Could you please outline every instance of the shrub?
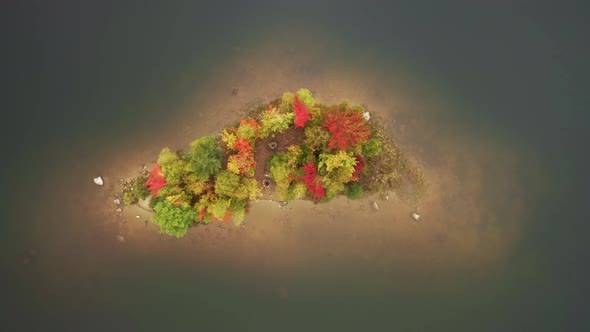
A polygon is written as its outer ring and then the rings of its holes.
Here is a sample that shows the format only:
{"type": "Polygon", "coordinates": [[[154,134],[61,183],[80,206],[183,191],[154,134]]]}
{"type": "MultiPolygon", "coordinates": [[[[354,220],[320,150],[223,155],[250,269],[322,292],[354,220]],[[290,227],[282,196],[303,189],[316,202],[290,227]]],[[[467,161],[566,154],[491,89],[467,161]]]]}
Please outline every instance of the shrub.
{"type": "Polygon", "coordinates": [[[165,234],[172,235],[178,238],[185,235],[189,226],[193,223],[195,216],[195,212],[191,207],[186,204],[183,204],[179,206],[175,206],[169,202],[161,201],[154,206],[155,214],[152,221],[160,226],[160,232],[165,234]]]}
{"type": "Polygon", "coordinates": [[[212,136],[208,136],[196,140],[191,143],[190,159],[190,163],[193,171],[200,181],[206,181],[211,176],[217,173],[221,168],[221,149],[216,138],[212,136]]]}
{"type": "Polygon", "coordinates": [[[378,155],[381,151],[381,143],[379,140],[375,139],[370,139],[367,141],[362,143],[362,154],[366,157],[373,157],[378,155]]]}
{"type": "Polygon", "coordinates": [[[289,92],[285,92],[282,96],[279,106],[279,111],[282,113],[287,113],[292,111],[294,104],[294,100],[295,96],[293,93],[289,92]]]}
{"type": "Polygon", "coordinates": [[[363,194],[363,191],[361,185],[357,182],[350,182],[345,185],[345,192],[346,196],[350,199],[358,199],[362,198],[363,194]]]}
{"type": "Polygon", "coordinates": [[[230,211],[232,216],[233,222],[234,222],[236,226],[241,226],[243,223],[245,217],[246,209],[247,202],[244,200],[239,200],[233,199],[231,202],[230,207],[230,211]]]}

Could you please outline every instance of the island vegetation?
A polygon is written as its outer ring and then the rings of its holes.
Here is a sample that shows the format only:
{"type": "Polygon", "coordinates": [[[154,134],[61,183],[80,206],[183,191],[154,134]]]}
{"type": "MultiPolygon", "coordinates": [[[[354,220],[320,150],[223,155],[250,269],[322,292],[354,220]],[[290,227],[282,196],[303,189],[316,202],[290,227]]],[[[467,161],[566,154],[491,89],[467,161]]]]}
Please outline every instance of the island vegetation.
{"type": "Polygon", "coordinates": [[[424,179],[418,169],[410,165],[395,142],[387,133],[380,120],[361,105],[351,105],[347,102],[329,106],[312,96],[309,90],[301,89],[295,93],[285,92],[280,98],[248,110],[240,121],[232,124],[215,134],[194,140],[186,151],[175,151],[165,148],[160,153],[154,166],[130,181],[123,191],[123,202],[129,205],[149,198],[149,207],[155,212],[151,220],[158,225],[162,233],[182,237],[190,226],[218,221],[232,221],[238,226],[243,224],[250,200],[267,199],[281,202],[304,199],[323,204],[337,196],[344,195],[350,199],[358,199],[366,195],[394,191],[400,199],[416,202],[424,193],[424,179]]]}

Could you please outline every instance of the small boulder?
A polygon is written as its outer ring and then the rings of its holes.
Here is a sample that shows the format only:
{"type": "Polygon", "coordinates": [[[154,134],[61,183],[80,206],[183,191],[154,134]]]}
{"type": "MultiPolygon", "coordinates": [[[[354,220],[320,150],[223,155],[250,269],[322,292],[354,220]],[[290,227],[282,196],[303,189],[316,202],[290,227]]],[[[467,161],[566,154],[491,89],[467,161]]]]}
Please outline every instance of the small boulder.
{"type": "Polygon", "coordinates": [[[100,176],[97,177],[93,179],[93,180],[96,185],[102,186],[104,185],[104,181],[102,177],[100,176]]]}
{"type": "Polygon", "coordinates": [[[411,217],[416,221],[418,221],[420,217],[420,215],[418,213],[414,212],[411,215],[411,217]]]}
{"type": "Polygon", "coordinates": [[[117,205],[120,205],[121,203],[120,199],[119,198],[115,198],[113,202],[117,205]]]}
{"type": "Polygon", "coordinates": [[[118,234],[116,238],[118,242],[122,243],[126,242],[126,240],[124,236],[120,234],[118,234]]]}
{"type": "Polygon", "coordinates": [[[379,206],[378,206],[377,202],[373,201],[372,203],[372,207],[376,210],[379,210],[379,206]]]}
{"type": "Polygon", "coordinates": [[[363,115],[363,116],[368,122],[370,119],[370,113],[368,112],[364,112],[363,115]]]}

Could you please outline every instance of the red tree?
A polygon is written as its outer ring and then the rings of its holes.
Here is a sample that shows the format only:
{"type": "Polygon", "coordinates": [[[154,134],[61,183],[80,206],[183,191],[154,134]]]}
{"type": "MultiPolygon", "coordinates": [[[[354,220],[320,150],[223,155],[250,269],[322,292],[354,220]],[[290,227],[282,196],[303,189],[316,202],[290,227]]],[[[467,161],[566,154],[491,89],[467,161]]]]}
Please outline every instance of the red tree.
{"type": "Polygon", "coordinates": [[[337,109],[327,113],[323,125],[323,127],[331,133],[331,138],[328,147],[330,149],[340,149],[346,151],[361,142],[367,140],[370,133],[369,129],[367,128],[366,121],[360,113],[352,111],[351,109],[345,109],[344,111],[337,109]]]}
{"type": "Polygon", "coordinates": [[[294,121],[295,127],[304,127],[305,123],[310,119],[310,113],[308,110],[307,106],[300,101],[296,96],[294,99],[294,107],[295,119],[294,121]]]}
{"type": "Polygon", "coordinates": [[[352,174],[351,181],[358,181],[359,179],[360,174],[364,171],[365,167],[365,163],[363,158],[361,156],[357,156],[355,157],[356,161],[356,164],[354,169],[354,173],[352,174]]]}
{"type": "Polygon", "coordinates": [[[307,174],[300,178],[306,185],[308,189],[312,195],[314,200],[318,200],[325,197],[325,189],[322,185],[321,177],[317,175],[317,170],[316,165],[311,162],[310,161],[307,165],[302,168],[303,172],[307,174]]]}
{"type": "Polygon", "coordinates": [[[152,196],[155,197],[163,186],[166,185],[166,181],[160,165],[156,165],[152,170],[149,175],[149,177],[145,185],[152,193],[152,196]]]}
{"type": "Polygon", "coordinates": [[[235,142],[232,148],[237,151],[238,151],[239,154],[243,154],[252,152],[253,150],[252,144],[249,140],[238,137],[235,142]]]}

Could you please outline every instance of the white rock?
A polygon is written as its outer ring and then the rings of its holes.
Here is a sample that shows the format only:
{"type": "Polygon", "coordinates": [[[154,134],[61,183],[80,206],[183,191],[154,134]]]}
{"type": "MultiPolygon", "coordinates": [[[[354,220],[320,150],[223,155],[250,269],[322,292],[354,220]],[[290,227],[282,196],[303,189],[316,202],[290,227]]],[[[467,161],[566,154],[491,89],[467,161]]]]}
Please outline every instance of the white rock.
{"type": "Polygon", "coordinates": [[[370,113],[368,112],[364,112],[363,115],[363,116],[368,122],[370,119],[370,113]]]}
{"type": "Polygon", "coordinates": [[[121,203],[119,198],[115,198],[117,199],[114,199],[114,203],[117,205],[120,205],[121,203]]]}
{"type": "Polygon", "coordinates": [[[138,215],[136,215],[136,219],[140,219],[140,216],[138,215]]]}
{"type": "Polygon", "coordinates": [[[125,237],[123,235],[119,234],[116,238],[118,242],[123,243],[126,241],[125,237]]]}
{"type": "Polygon", "coordinates": [[[379,210],[379,206],[378,206],[377,202],[374,201],[372,204],[372,205],[375,210],[379,210]]]}
{"type": "Polygon", "coordinates": [[[413,212],[411,215],[412,218],[416,221],[418,221],[420,217],[421,216],[417,213],[413,212]]]}
{"type": "Polygon", "coordinates": [[[94,183],[100,186],[104,185],[103,177],[99,176],[93,179],[94,183]]]}
{"type": "Polygon", "coordinates": [[[122,209],[120,208],[118,208],[114,211],[118,212],[122,212],[122,209]]]}

